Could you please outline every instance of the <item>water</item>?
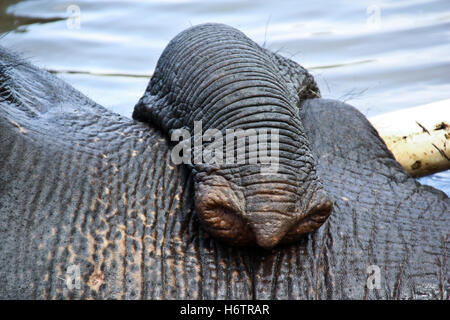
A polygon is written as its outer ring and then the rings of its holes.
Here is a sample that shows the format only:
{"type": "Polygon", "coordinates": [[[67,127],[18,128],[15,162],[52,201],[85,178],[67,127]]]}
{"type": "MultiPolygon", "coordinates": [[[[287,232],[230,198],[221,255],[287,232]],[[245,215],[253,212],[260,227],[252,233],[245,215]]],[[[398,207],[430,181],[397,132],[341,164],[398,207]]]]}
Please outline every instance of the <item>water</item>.
{"type": "MultiPolygon", "coordinates": [[[[450,98],[450,1],[398,1],[322,1],[303,3],[296,1],[264,1],[246,0],[224,1],[199,0],[131,1],[57,1],[41,0],[31,1],[1,0],[0,5],[0,32],[9,32],[0,40],[1,44],[24,54],[31,62],[56,74],[94,100],[120,114],[131,116],[133,106],[144,91],[160,54],[170,39],[182,30],[192,25],[207,22],[219,22],[231,25],[241,30],[258,43],[293,59],[308,68],[318,81],[323,97],[343,100],[353,105],[369,116],[450,98]]],[[[418,180],[422,183],[435,186],[450,195],[450,170],[418,180]]]]}

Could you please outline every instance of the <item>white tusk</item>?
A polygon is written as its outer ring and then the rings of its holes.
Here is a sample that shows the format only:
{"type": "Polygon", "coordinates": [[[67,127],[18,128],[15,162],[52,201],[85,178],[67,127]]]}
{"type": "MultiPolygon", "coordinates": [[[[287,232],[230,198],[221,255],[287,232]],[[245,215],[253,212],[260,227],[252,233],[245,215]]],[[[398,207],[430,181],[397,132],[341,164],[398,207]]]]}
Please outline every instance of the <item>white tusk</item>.
{"type": "Polygon", "coordinates": [[[433,173],[450,169],[450,99],[392,112],[369,118],[369,120],[376,129],[397,161],[411,174],[416,177],[428,175],[433,173]]]}

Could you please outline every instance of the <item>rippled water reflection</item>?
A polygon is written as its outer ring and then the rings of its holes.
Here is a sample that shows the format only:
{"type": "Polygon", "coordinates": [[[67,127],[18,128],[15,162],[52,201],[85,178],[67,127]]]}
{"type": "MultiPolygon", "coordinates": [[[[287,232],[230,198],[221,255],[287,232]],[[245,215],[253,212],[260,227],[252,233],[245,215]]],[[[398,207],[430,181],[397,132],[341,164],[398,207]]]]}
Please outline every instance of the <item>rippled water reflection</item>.
{"type": "MultiPolygon", "coordinates": [[[[169,40],[179,32],[189,26],[205,22],[222,22],[238,28],[260,44],[295,60],[311,70],[318,82],[323,96],[348,101],[368,116],[450,98],[450,0],[436,1],[318,1],[314,2],[238,0],[234,1],[179,0],[161,1],[51,1],[47,0],[27,1],[1,0],[0,5],[0,32],[10,32],[1,39],[1,44],[25,54],[32,62],[55,73],[99,103],[123,115],[130,116],[135,103],[142,94],[159,56],[169,40]]],[[[420,179],[422,183],[430,184],[450,193],[450,171],[420,179]]]]}

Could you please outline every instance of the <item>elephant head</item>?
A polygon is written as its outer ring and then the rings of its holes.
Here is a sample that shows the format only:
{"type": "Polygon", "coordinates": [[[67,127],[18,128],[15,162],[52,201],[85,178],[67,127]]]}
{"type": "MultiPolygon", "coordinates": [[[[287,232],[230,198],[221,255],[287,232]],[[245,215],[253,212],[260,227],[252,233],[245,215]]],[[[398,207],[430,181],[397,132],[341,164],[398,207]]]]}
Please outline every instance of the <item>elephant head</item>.
{"type": "Polygon", "coordinates": [[[133,118],[153,124],[162,129],[169,137],[173,137],[180,128],[188,132],[187,137],[195,136],[197,130],[208,137],[205,146],[194,147],[202,143],[197,137],[193,139],[194,155],[194,164],[188,154],[187,160],[194,174],[195,188],[195,206],[198,217],[210,234],[233,245],[257,245],[270,249],[280,242],[292,242],[320,227],[332,212],[332,204],[316,174],[316,164],[298,111],[303,99],[318,96],[318,89],[309,73],[298,65],[287,67],[288,61],[260,47],[241,32],[229,26],[217,24],[205,24],[183,31],[172,40],[161,55],[145,94],[135,107],[133,118]],[[209,149],[214,149],[214,157],[202,161],[202,154],[209,149]],[[267,148],[261,153],[267,144],[268,133],[270,133],[271,157],[267,157],[267,148]],[[294,72],[294,82],[285,80],[288,76],[294,72]],[[222,147],[226,136],[227,148],[222,147]],[[295,96],[293,92],[305,92],[295,96]],[[247,136],[249,145],[243,141],[247,136]],[[195,123],[202,125],[198,130],[195,123]]]}
{"type": "MultiPolygon", "coordinates": [[[[398,299],[403,298],[448,299],[450,200],[442,191],[418,184],[396,161],[368,120],[353,107],[338,101],[315,98],[317,90],[310,75],[296,63],[259,48],[234,29],[208,25],[180,34],[183,38],[204,30],[217,34],[211,45],[232,48],[230,38],[246,43],[241,53],[254,58],[236,65],[243,68],[248,63],[247,75],[256,75],[262,88],[254,88],[260,100],[242,99],[220,89],[220,79],[213,87],[195,84],[195,79],[217,79],[219,70],[195,75],[195,71],[179,72],[178,66],[189,66],[208,54],[209,50],[199,51],[197,56],[186,55],[200,44],[206,47],[207,40],[202,38],[172,42],[170,52],[175,63],[161,59],[154,81],[136,109],[136,117],[152,124],[132,120],[107,110],[53,75],[30,64],[9,51],[0,47],[0,298],[26,299],[138,299],[398,299]],[[219,204],[229,206],[233,202],[243,207],[242,221],[250,211],[246,197],[252,190],[243,186],[239,171],[230,170],[228,175],[220,175],[227,167],[210,167],[206,165],[175,166],[171,159],[170,130],[183,127],[191,130],[196,114],[212,104],[199,103],[215,97],[226,115],[233,105],[229,99],[257,102],[258,110],[274,103],[274,111],[293,114],[289,128],[280,121],[276,126],[280,133],[298,132],[298,144],[280,137],[280,173],[287,172],[291,163],[299,163],[301,175],[314,180],[298,183],[300,204],[309,205],[308,195],[319,186],[318,177],[333,204],[333,212],[320,228],[293,243],[264,250],[226,245],[210,237],[194,214],[195,208],[220,196],[219,204]],[[191,90],[174,87],[172,93],[166,83],[180,84],[184,75],[190,79],[184,82],[191,90]],[[368,271],[377,271],[378,281],[375,286],[368,286],[368,271]],[[67,286],[66,279],[72,279],[78,274],[78,285],[67,286]],[[183,63],[175,57],[190,57],[192,63],[183,63]],[[305,153],[305,158],[295,159],[300,153],[297,146],[305,153]],[[296,147],[283,150],[286,141],[296,147]],[[188,101],[185,106],[172,101],[188,101]],[[175,45],[183,43],[184,47],[176,50],[175,45]],[[232,189],[233,183],[242,194],[232,189]]],[[[221,123],[208,122],[205,126],[238,127],[230,115],[221,123]]],[[[203,59],[197,70],[205,70],[215,59],[203,59]]],[[[252,90],[237,90],[247,98],[252,90]]],[[[243,116],[252,109],[243,104],[243,116]]],[[[247,173],[251,166],[244,164],[242,173],[247,173]]],[[[255,117],[255,122],[260,129],[261,121],[255,117]]]]}

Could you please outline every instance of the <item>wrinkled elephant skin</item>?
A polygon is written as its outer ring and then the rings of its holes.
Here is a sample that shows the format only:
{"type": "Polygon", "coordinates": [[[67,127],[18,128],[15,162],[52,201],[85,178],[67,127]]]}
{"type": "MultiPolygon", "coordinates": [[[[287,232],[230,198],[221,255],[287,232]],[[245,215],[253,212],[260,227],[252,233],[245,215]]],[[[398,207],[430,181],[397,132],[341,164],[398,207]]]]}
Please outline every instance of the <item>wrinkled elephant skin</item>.
{"type": "MultiPolygon", "coordinates": [[[[260,71],[265,77],[271,73],[283,84],[283,93],[276,96],[286,101],[289,110],[299,107],[293,124],[303,137],[298,140],[305,152],[308,169],[323,202],[332,201],[327,207],[326,221],[286,244],[275,244],[289,233],[258,233],[257,218],[251,227],[254,244],[264,247],[235,245],[208,228],[196,202],[205,203],[197,194],[206,180],[199,179],[196,168],[173,164],[170,157],[169,122],[147,123],[129,119],[108,111],[52,75],[33,66],[0,48],[0,298],[53,299],[65,298],[170,299],[388,299],[406,298],[449,299],[449,244],[450,200],[443,192],[420,184],[408,175],[394,159],[374,129],[360,112],[347,104],[300,94],[302,88],[315,85],[296,81],[309,75],[305,70],[290,60],[266,52],[260,57],[270,60],[271,70],[260,71]],[[380,280],[375,287],[367,285],[371,269],[380,280]]],[[[151,108],[148,91],[138,105],[151,108]]],[[[252,209],[248,207],[240,213],[250,222],[252,209]]],[[[239,201],[248,201],[246,190],[239,201]]]]}

